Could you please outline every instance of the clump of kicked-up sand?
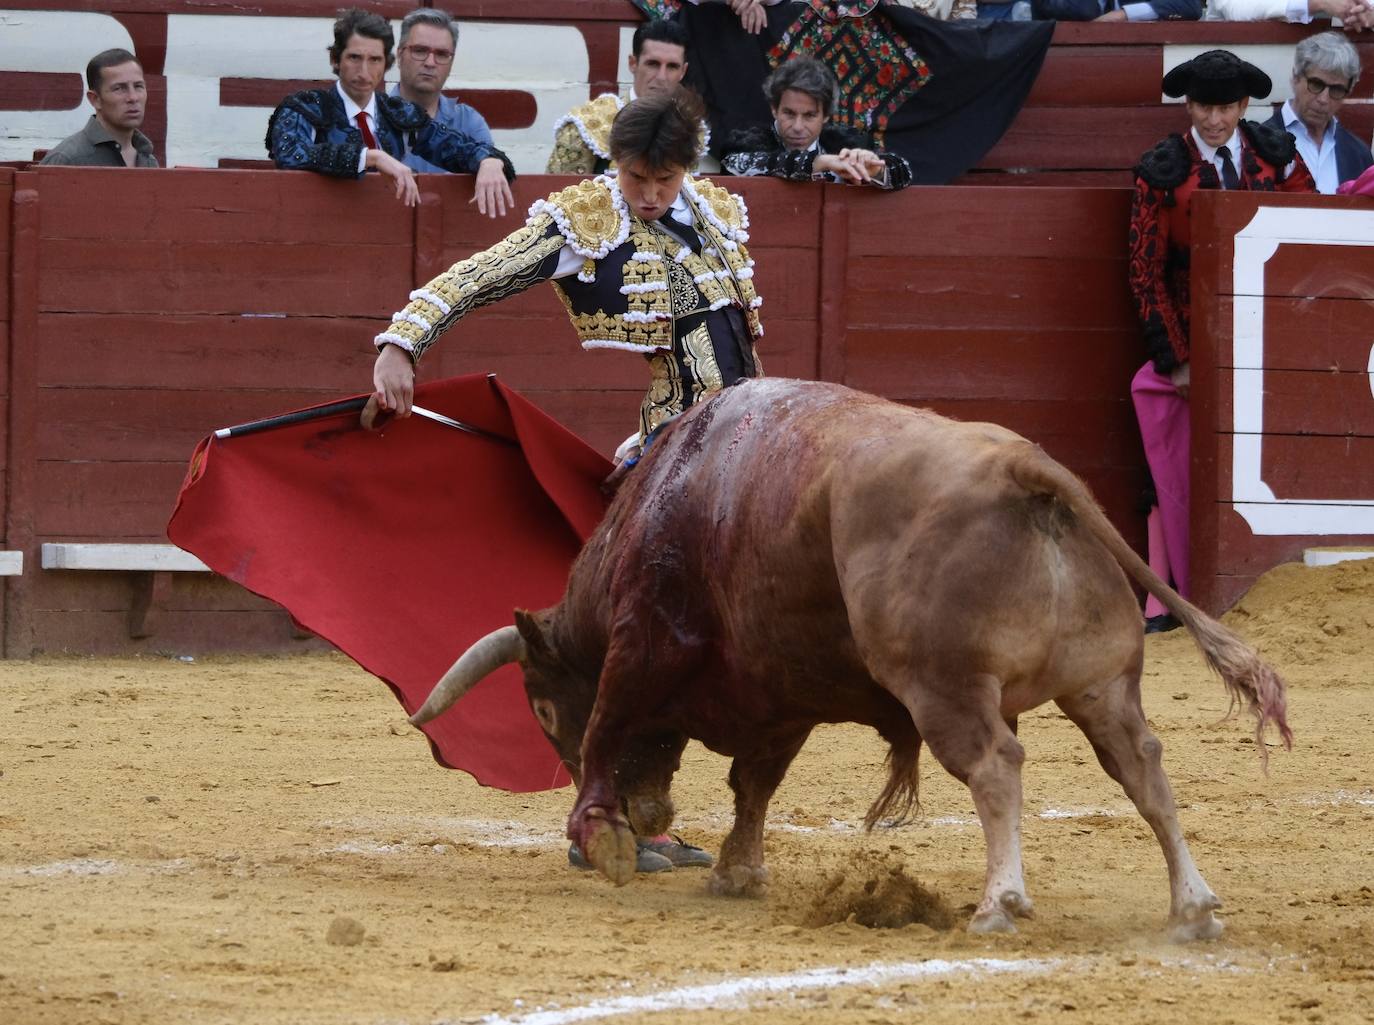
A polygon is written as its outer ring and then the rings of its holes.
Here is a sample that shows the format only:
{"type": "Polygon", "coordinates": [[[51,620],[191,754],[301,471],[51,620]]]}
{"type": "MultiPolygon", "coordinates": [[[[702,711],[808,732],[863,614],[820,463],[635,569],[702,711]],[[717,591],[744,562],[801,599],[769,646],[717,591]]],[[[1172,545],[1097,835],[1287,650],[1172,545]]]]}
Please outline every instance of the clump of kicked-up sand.
{"type": "Polygon", "coordinates": [[[794,885],[809,885],[812,889],[787,895],[781,905],[799,909],[798,923],[810,929],[845,922],[875,929],[893,929],[919,924],[938,930],[950,930],[959,919],[944,898],[907,873],[900,859],[886,853],[857,850],[839,864],[822,869],[818,887],[814,876],[805,884],[799,879],[794,885]]]}

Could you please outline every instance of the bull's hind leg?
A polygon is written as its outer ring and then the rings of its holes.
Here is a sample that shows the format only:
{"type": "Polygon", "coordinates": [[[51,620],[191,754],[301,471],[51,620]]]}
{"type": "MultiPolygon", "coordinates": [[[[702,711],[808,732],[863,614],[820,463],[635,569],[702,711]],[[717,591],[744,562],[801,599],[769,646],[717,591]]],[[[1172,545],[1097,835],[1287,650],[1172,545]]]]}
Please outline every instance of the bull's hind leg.
{"type": "Polygon", "coordinates": [[[1170,934],[1177,941],[1212,938],[1222,933],[1223,923],[1212,913],[1221,905],[1196,868],[1179,826],[1174,798],[1162,765],[1162,745],[1148,727],[1140,699],[1138,671],[1057,701],[1061,709],[1085,733],[1106,773],[1119,782],[1159,840],[1168,866],[1171,893],[1170,934]]]}
{"type": "Polygon", "coordinates": [[[1026,893],[1022,868],[1020,820],[1022,802],[1021,769],[1025,752],[1000,711],[1001,687],[996,678],[977,674],[955,693],[950,694],[914,687],[906,700],[919,733],[943,767],[969,788],[983,829],[987,851],[987,872],[984,893],[969,924],[970,932],[1015,932],[1014,917],[1032,917],[1033,906],[1026,893]]]}
{"type": "Polygon", "coordinates": [[[756,897],[766,895],[769,875],[763,863],[763,828],[769,801],[809,733],[809,729],[775,746],[767,754],[748,758],[738,757],[733,761],[728,781],[735,795],[735,821],[722,846],[721,854],[708,884],[711,892],[719,895],[756,897]]]}

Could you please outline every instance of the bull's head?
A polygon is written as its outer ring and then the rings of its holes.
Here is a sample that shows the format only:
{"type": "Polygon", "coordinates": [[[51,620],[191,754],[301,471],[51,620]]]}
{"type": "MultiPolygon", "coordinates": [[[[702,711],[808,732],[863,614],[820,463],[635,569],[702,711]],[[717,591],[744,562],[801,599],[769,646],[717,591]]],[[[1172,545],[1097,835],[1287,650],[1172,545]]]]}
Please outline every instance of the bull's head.
{"type": "Polygon", "coordinates": [[[437,717],[492,672],[506,664],[518,663],[522,669],[526,695],[535,718],[573,777],[580,786],[581,744],[595,698],[596,679],[570,669],[550,641],[552,612],[530,613],[517,609],[514,626],[503,627],[476,641],[440,679],[420,709],[408,720],[417,727],[437,717]]]}

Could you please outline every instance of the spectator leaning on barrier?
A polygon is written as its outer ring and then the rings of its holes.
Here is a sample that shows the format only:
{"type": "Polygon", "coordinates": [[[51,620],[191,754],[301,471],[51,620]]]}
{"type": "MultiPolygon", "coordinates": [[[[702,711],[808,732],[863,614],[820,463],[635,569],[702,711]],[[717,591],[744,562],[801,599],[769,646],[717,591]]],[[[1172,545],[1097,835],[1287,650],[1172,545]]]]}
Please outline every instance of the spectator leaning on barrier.
{"type": "Polygon", "coordinates": [[[1368,0],[1208,0],[1206,20],[1236,21],[1283,20],[1293,23],[1310,23],[1314,18],[1325,17],[1340,19],[1345,30],[1351,32],[1374,28],[1374,8],[1368,0]]]}
{"type": "Polygon", "coordinates": [[[1342,33],[1333,31],[1310,36],[1299,43],[1295,50],[1292,80],[1292,99],[1286,101],[1267,123],[1290,133],[1320,192],[1333,195],[1341,183],[1355,179],[1374,162],[1370,146],[1356,137],[1339,124],[1337,116],[1345,99],[1359,78],[1361,67],[1357,50],[1342,33]]]}
{"type": "MultiPolygon", "coordinates": [[[[554,145],[546,169],[547,173],[588,175],[605,171],[611,166],[609,139],[612,124],[624,103],[616,93],[605,93],[565,114],[554,124],[554,145]]],[[[651,20],[643,23],[634,31],[627,66],[631,75],[631,99],[668,94],[677,88],[686,73],[688,37],[686,30],[675,21],[651,20]]]]}
{"type": "MultiPolygon", "coordinates": [[[[432,8],[421,8],[407,14],[402,20],[397,50],[400,81],[390,93],[419,106],[429,117],[453,131],[466,135],[482,144],[495,147],[491,132],[483,116],[472,107],[443,94],[442,89],[452,74],[459,36],[458,24],[448,13],[432,8]]],[[[502,168],[493,162],[479,168],[476,188],[499,188],[504,182],[502,168]]],[[[407,151],[402,162],[418,173],[444,173],[446,169],[423,158],[416,153],[407,151]]]]}
{"type": "Polygon", "coordinates": [[[452,172],[483,174],[483,185],[499,172],[501,185],[478,190],[474,198],[481,212],[494,217],[514,204],[506,182],[516,176],[508,158],[498,149],[436,122],[414,103],[380,92],[384,75],[392,62],[393,33],[389,23],[379,15],[354,8],[343,11],[334,24],[334,40],[328,51],[337,80],[333,89],[300,91],[286,98],[274,111],[268,124],[267,149],[279,168],[310,170],[331,176],[357,178],[373,168],[395,182],[396,196],[408,205],[418,204],[419,197],[413,171],[399,159],[409,150],[452,172]]]}
{"type": "Polygon", "coordinates": [[[811,58],[793,58],[774,71],[763,84],[774,119],[772,125],[747,128],[734,133],[727,142],[721,166],[732,175],[771,176],[797,181],[825,180],[853,184],[866,184],[897,191],[911,184],[911,168],[901,155],[875,150],[872,138],[863,132],[828,122],[839,98],[839,85],[832,71],[819,61],[811,58]]]}
{"type": "MultiPolygon", "coordinates": [[[[1216,189],[1313,193],[1313,181],[1289,134],[1269,125],[1243,120],[1250,97],[1265,98],[1273,85],[1264,71],[1226,51],[1212,49],[1173,69],[1162,80],[1165,95],[1184,98],[1192,127],[1186,135],[1172,135],[1144,154],[1137,166],[1129,235],[1129,278],[1148,358],[1132,380],[1131,393],[1158,502],[1148,522],[1150,566],[1186,597],[1190,594],[1189,562],[1190,358],[1190,202],[1195,191],[1216,189]]],[[[1152,597],[1145,606],[1147,633],[1179,625],[1152,597]]]]}
{"type": "Polygon", "coordinates": [[[154,155],[152,142],[138,130],[145,118],[147,95],[143,69],[133,53],[117,48],[104,51],[92,58],[86,68],[87,98],[94,110],[84,129],[65,139],[47,153],[40,163],[44,165],[94,166],[155,168],[160,165],[154,155]]]}

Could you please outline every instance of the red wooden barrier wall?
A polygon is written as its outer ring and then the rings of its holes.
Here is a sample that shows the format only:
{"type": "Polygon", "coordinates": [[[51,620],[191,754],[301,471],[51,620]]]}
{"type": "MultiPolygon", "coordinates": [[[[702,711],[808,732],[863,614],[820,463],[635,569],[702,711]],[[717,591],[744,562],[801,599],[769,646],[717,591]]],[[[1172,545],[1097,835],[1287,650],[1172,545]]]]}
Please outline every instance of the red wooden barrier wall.
{"type": "Polygon", "coordinates": [[[1198,196],[1192,211],[1196,235],[1193,276],[1196,316],[1193,323],[1193,441],[1192,509],[1195,594],[1204,607],[1226,608],[1264,571],[1279,562],[1301,559],[1305,548],[1355,545],[1374,549],[1374,313],[1374,213],[1364,199],[1261,196],[1236,194],[1198,196]]]}
{"type": "MultiPolygon", "coordinates": [[[[37,553],[43,541],[159,540],[190,450],[212,428],[367,388],[374,335],[415,284],[515,227],[523,214],[492,222],[470,207],[471,178],[438,176],[422,178],[423,206],[402,210],[381,181],[339,182],[304,173],[209,170],[140,172],[47,168],[15,174],[8,545],[26,551],[26,573],[7,584],[6,655],[21,657],[38,650],[280,650],[299,645],[283,615],[232,585],[197,574],[179,574],[155,636],[135,642],[126,635],[130,574],[41,570],[37,553]]],[[[760,351],[769,374],[828,378],[967,418],[995,419],[1035,439],[1085,477],[1134,543],[1142,541],[1135,503],[1144,475],[1126,388],[1141,353],[1124,283],[1126,191],[1108,189],[913,189],[894,196],[760,179],[736,182],[748,201],[767,333],[760,351]]],[[[606,452],[631,431],[646,378],[638,356],[579,350],[552,290],[542,287],[470,316],[422,364],[426,376],[493,370],[606,452]]],[[[523,176],[516,185],[519,209],[564,182],[523,176]]]]}

